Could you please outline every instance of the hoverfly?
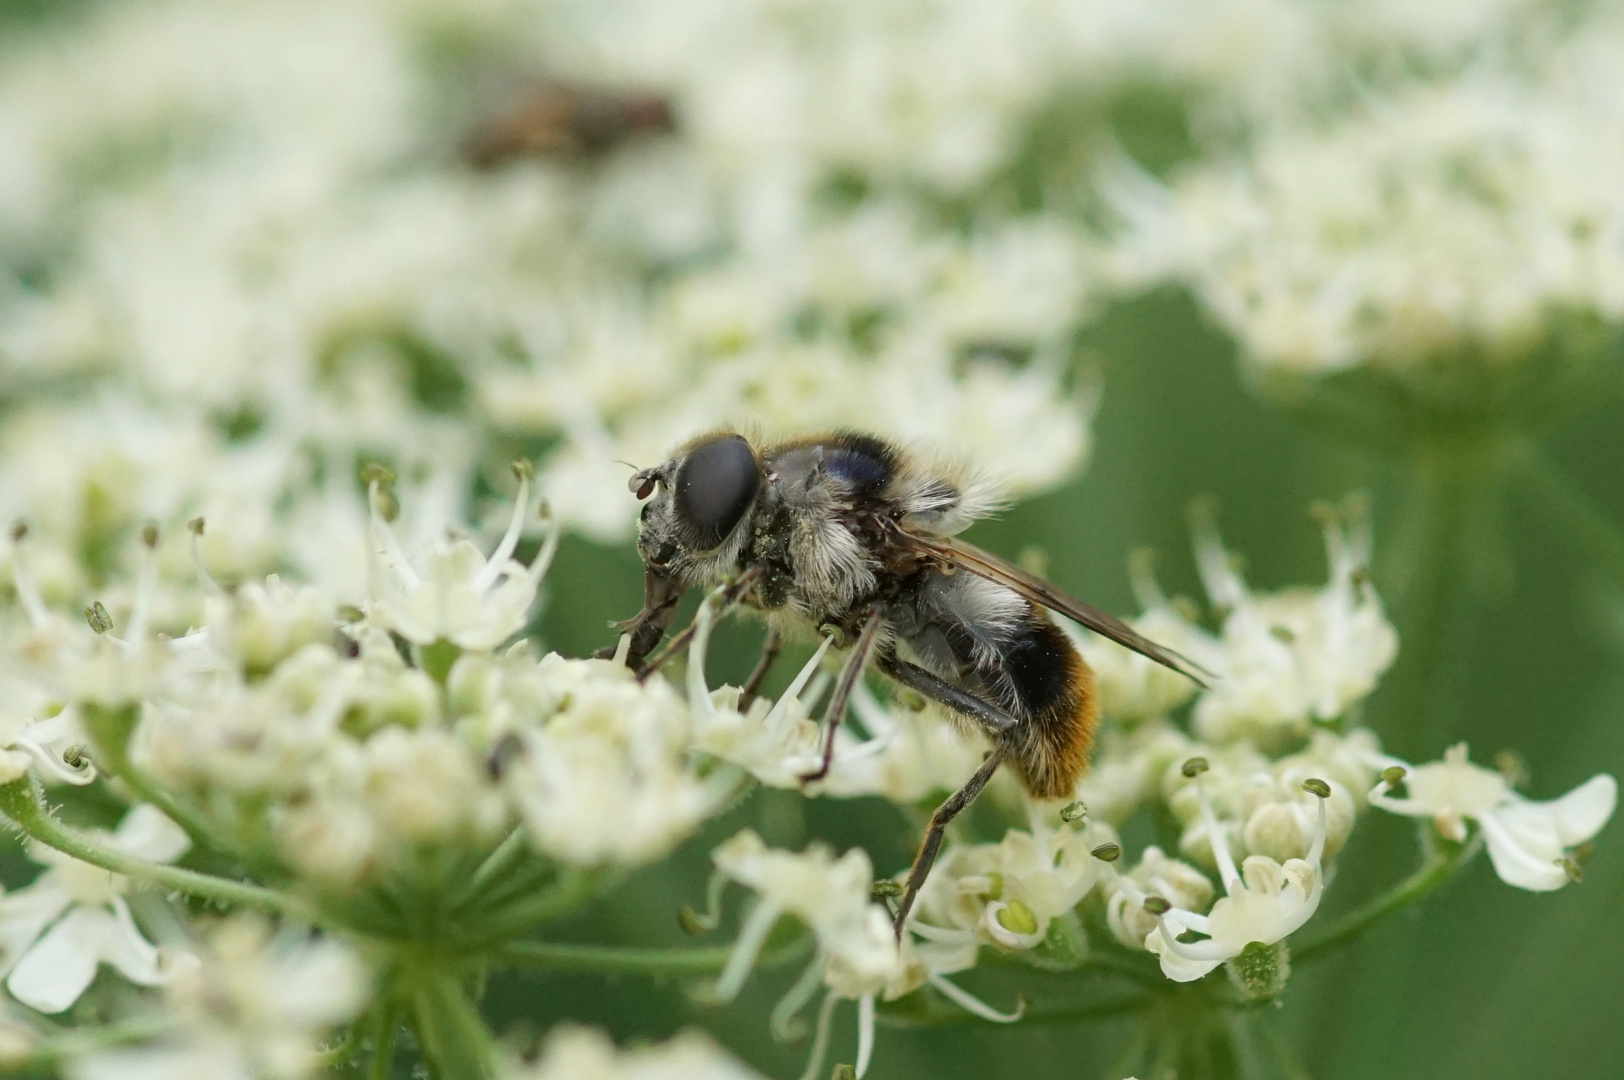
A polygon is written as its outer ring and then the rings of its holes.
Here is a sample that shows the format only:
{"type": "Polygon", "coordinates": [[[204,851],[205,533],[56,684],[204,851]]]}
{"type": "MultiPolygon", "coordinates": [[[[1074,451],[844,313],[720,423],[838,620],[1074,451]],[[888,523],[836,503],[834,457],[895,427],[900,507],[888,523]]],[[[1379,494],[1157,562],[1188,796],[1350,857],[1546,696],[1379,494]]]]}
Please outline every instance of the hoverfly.
{"type": "Polygon", "coordinates": [[[784,632],[809,628],[847,646],[844,664],[823,715],[822,763],[802,781],[818,780],[829,771],[836,733],[855,682],[868,664],[990,735],[994,749],[968,781],[936,810],[911,866],[895,919],[898,936],[937,853],[947,824],[972,801],[1001,765],[1008,763],[1034,799],[1068,798],[1087,766],[1098,714],[1091,670],[1045,610],[1065,616],[1200,683],[1202,668],[1010,563],[953,536],[995,507],[992,498],[961,469],[925,458],[872,435],[843,432],[760,446],[729,430],[693,438],[660,465],[636,471],[629,488],[642,501],[637,545],[646,570],[643,610],[622,626],[631,637],[626,662],[645,677],[688,639],[686,630],[651,659],[686,589],[727,585],[723,600],[760,610],[770,625],[763,655],[744,688],[752,693],[777,652],[784,632]]]}
{"type": "Polygon", "coordinates": [[[675,129],[675,120],[669,100],[652,93],[624,93],[563,84],[547,84],[528,88],[505,108],[482,121],[464,140],[462,156],[475,167],[490,168],[524,156],[589,157],[603,153],[638,135],[667,133],[675,129]]]}

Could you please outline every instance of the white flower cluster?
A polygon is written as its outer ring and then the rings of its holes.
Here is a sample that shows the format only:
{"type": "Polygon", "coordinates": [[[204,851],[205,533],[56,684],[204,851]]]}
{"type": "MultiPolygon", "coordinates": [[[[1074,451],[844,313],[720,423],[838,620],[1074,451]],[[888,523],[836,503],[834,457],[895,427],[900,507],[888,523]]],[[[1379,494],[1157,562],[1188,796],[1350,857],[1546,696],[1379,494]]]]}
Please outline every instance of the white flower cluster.
{"type": "MultiPolygon", "coordinates": [[[[1397,641],[1368,579],[1369,534],[1357,502],[1322,514],[1332,578],[1322,589],[1254,595],[1235,570],[1208,517],[1198,521],[1197,557],[1220,626],[1216,635],[1201,628],[1188,605],[1167,600],[1141,562],[1134,569],[1147,612],[1136,623],[1218,674],[1189,709],[1190,734],[1167,716],[1193,696],[1144,671],[1140,661],[1090,637],[1079,641],[1099,670],[1106,717],[1092,768],[1057,821],[1053,807],[1030,806],[1030,824],[995,843],[948,843],[905,926],[901,950],[888,950],[883,909],[869,898],[869,862],[856,850],[838,860],[816,848],[802,855],[767,850],[753,833],[741,834],[714,852],[719,873],[758,892],[722,987],[730,997],[780,914],[791,913],[815,932],[819,955],[780,1008],[791,1014],[807,1004],[820,978],[834,997],[855,997],[860,1003],[860,1065],[867,1062],[871,1005],[928,983],[955,1003],[990,1020],[1011,1020],[944,977],[976,967],[983,948],[1033,956],[1049,966],[1082,963],[1091,926],[1127,949],[1155,954],[1167,979],[1193,982],[1226,963],[1244,991],[1263,998],[1278,994],[1289,966],[1277,950],[1315,915],[1338,854],[1367,806],[1429,819],[1437,840],[1460,846],[1481,841],[1505,882],[1538,892],[1557,888],[1579,875],[1577,850],[1596,834],[1615,810],[1616,781],[1604,773],[1550,804],[1523,799],[1501,775],[1470,765],[1459,746],[1443,762],[1414,768],[1382,754],[1374,734],[1358,724],[1358,706],[1396,655],[1397,641]],[[1126,865],[1117,829],[1140,814],[1176,823],[1177,858],[1153,843],[1126,865]],[[842,981],[856,967],[871,972],[866,980],[842,981]]],[[[817,743],[800,698],[822,655],[815,655],[777,705],[754,707],[759,736],[747,746],[717,743],[715,733],[742,727],[730,687],[700,697],[705,626],[688,676],[696,714],[709,709],[710,751],[731,757],[771,784],[804,768],[817,743]]],[[[850,779],[875,777],[871,762],[918,752],[884,725],[866,739],[839,742],[827,792],[860,790],[850,779]]],[[[967,747],[954,756],[958,774],[932,774],[936,790],[949,790],[973,769],[981,751],[967,747]]],[[[931,789],[906,785],[882,793],[914,803],[931,789]]]]}
{"type": "Polygon", "coordinates": [[[552,1032],[539,1058],[532,1064],[513,1066],[500,1073],[502,1080],[759,1080],[759,1075],[730,1057],[700,1032],[685,1032],[663,1044],[619,1052],[607,1037],[595,1031],[577,1027],[563,1027],[552,1032]]]}
{"type": "Polygon", "coordinates": [[[1439,79],[1384,83],[1359,94],[1349,109],[1264,125],[1239,154],[1218,156],[1184,170],[1166,187],[1124,166],[1107,185],[1125,226],[1114,257],[1117,272],[1132,281],[1172,278],[1186,282],[1240,342],[1246,359],[1260,371],[1316,376],[1365,365],[1402,378],[1461,363],[1482,374],[1514,367],[1543,348],[1569,348],[1588,359],[1586,332],[1624,320],[1624,197],[1612,179],[1624,165],[1616,71],[1624,58],[1616,15],[1599,14],[1522,62],[1482,61],[1439,79]]]}

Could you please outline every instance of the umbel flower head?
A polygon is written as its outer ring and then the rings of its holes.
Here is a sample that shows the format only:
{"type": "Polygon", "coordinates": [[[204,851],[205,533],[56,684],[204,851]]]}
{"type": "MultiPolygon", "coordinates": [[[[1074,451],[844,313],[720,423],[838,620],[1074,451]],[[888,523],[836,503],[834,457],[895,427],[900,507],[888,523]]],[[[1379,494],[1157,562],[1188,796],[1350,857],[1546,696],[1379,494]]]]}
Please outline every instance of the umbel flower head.
{"type": "MultiPolygon", "coordinates": [[[[1160,957],[1162,970],[1172,980],[1182,982],[1197,980],[1224,962],[1240,957],[1253,942],[1268,946],[1280,942],[1307,923],[1317,908],[1324,889],[1325,804],[1330,788],[1321,780],[1308,780],[1302,788],[1318,802],[1318,827],[1306,859],[1289,859],[1282,863],[1263,855],[1248,856],[1238,869],[1209,805],[1202,796],[1202,814],[1225,893],[1206,915],[1174,908],[1166,898],[1137,896],[1140,907],[1157,918],[1157,928],[1145,938],[1144,947],[1160,957]],[[1180,937],[1188,929],[1207,936],[1204,940],[1186,944],[1180,937]]],[[[1191,769],[1199,786],[1202,767],[1191,769]]]]}

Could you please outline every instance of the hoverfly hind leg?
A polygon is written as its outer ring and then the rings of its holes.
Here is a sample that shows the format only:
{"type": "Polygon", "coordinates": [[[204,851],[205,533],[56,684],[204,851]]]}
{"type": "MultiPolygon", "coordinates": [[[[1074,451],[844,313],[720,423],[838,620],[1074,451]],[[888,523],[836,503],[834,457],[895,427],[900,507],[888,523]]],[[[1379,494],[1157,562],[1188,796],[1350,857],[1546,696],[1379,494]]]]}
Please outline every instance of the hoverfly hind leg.
{"type": "Polygon", "coordinates": [[[904,891],[899,902],[894,922],[895,937],[900,943],[908,915],[935,861],[947,827],[977,796],[990,779],[1004,759],[1006,747],[999,743],[965,785],[941,804],[933,814],[927,830],[910,868],[904,891]]]}

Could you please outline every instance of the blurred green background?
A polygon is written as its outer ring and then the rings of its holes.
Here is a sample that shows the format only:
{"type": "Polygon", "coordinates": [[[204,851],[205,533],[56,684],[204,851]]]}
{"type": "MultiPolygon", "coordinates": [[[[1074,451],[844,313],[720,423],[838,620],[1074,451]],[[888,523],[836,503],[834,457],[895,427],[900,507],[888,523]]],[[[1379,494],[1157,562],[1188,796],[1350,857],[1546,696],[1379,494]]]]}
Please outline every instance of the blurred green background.
{"type": "MultiPolygon", "coordinates": [[[[1324,437],[1322,426],[1282,415],[1244,387],[1231,343],[1180,293],[1165,293],[1118,304],[1090,328],[1088,345],[1103,362],[1103,403],[1095,423],[1095,452],[1082,478],[974,528],[973,540],[1010,557],[1035,544],[1047,552],[1053,581],[1111,610],[1133,611],[1124,565],[1132,549],[1150,546],[1167,589],[1199,596],[1186,529],[1186,506],[1197,496],[1218,499],[1224,536],[1258,590],[1324,582],[1320,532],[1305,512],[1313,502],[1368,491],[1374,507],[1378,583],[1404,638],[1400,658],[1366,713],[1392,752],[1416,761],[1436,759],[1450,742],[1468,740],[1478,761],[1512,749],[1528,764],[1531,798],[1554,798],[1599,771],[1624,772],[1624,589],[1598,527],[1589,537],[1513,476],[1498,484],[1466,539],[1437,629],[1411,626],[1387,556],[1418,513],[1409,462],[1324,437]],[[1408,670],[1419,633],[1438,642],[1431,672],[1408,670]],[[1474,558],[1501,565],[1495,575],[1470,574],[1474,558]]],[[[1431,899],[1293,975],[1278,1021],[1315,1080],[1382,1078],[1617,1077],[1623,1067],[1624,938],[1614,921],[1624,905],[1624,872],[1615,826],[1603,832],[1582,884],[1548,896],[1522,892],[1500,883],[1483,857],[1431,899]]],[[[763,791],[665,865],[637,874],[595,914],[567,928],[580,939],[676,942],[676,907],[702,900],[708,848],[746,822],[785,845],[820,836],[838,847],[862,843],[885,874],[906,864],[914,835],[892,807],[877,800],[810,802],[803,817],[791,796],[763,791]]],[[[806,1046],[777,1047],[767,1036],[766,1015],[793,971],[759,975],[740,1003],[720,1009],[691,1003],[680,988],[628,978],[505,976],[492,985],[491,1013],[541,1027],[566,1017],[600,1023],[624,1038],[659,1036],[690,1023],[704,1024],[771,1076],[799,1076],[806,1046]]],[[[959,1027],[881,1030],[873,1076],[1106,1077],[1132,1022],[1001,1028],[968,1020],[959,1027]]],[[[591,629],[637,609],[640,569],[630,549],[600,549],[577,541],[566,544],[551,582],[542,631],[550,644],[577,655],[603,642],[591,629]]],[[[1603,390],[1537,440],[1603,519],[1624,526],[1624,400],[1603,390]]],[[[1414,823],[1371,812],[1340,859],[1316,923],[1323,925],[1405,876],[1416,863],[1414,823]]],[[[753,657],[754,634],[737,624],[715,649],[712,679],[740,679],[753,657]]],[[[1004,1007],[1023,986],[1039,998],[1044,987],[979,970],[962,981],[1004,1007]]],[[[848,1009],[832,1043],[837,1056],[854,1038],[848,1009]]]]}

